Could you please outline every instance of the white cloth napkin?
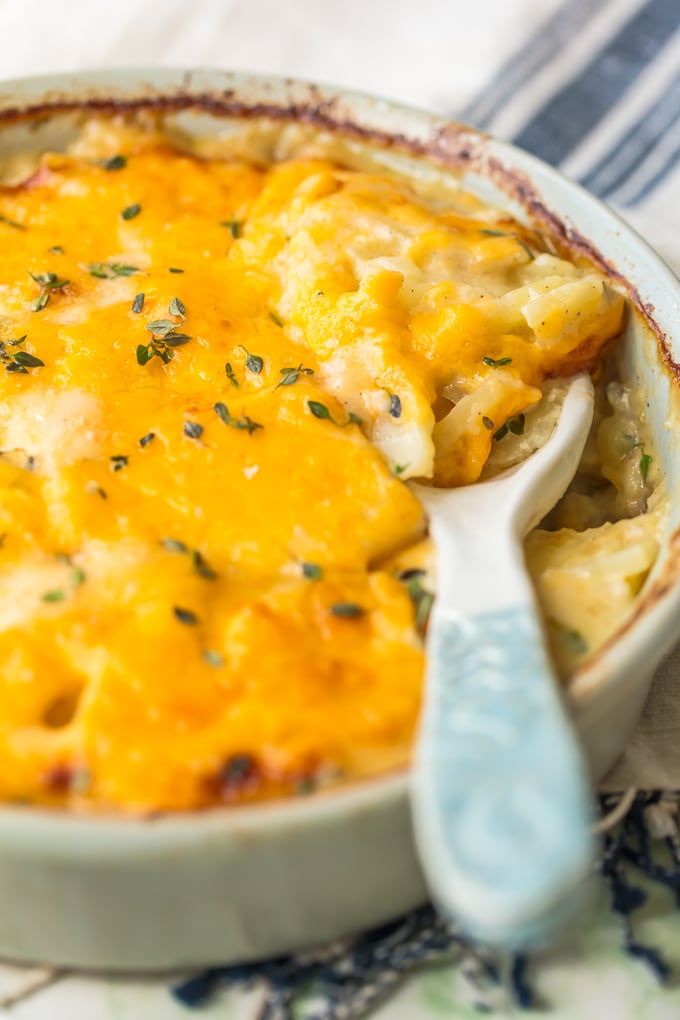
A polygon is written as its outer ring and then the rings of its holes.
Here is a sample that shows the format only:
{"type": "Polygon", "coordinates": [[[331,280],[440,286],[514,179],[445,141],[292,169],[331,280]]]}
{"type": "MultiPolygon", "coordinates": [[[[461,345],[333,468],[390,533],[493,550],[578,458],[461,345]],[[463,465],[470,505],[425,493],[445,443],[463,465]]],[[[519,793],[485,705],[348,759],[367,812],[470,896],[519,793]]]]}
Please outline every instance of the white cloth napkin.
{"type": "MultiPolygon", "coordinates": [[[[131,66],[203,66],[287,74],[372,92],[471,122],[535,151],[615,206],[680,271],[680,0],[441,0],[214,0],[118,0],[110,5],[90,0],[0,0],[0,76],[6,78],[77,69],[131,66]]],[[[680,788],[680,646],[661,667],[640,725],[621,763],[607,779],[607,788],[680,788]]]]}

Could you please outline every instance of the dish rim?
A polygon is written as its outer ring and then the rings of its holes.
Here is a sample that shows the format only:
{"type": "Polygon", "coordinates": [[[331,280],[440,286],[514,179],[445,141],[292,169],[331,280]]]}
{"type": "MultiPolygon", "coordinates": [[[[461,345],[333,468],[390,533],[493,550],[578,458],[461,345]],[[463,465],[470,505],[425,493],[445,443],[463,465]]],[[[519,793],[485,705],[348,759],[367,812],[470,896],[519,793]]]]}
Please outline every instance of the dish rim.
{"type": "MultiPolygon", "coordinates": [[[[272,74],[237,73],[217,68],[127,68],[48,74],[0,81],[0,128],[35,118],[79,111],[97,113],[131,112],[150,108],[168,112],[197,109],[218,117],[271,117],[278,120],[304,123],[433,162],[447,171],[472,171],[491,181],[543,229],[572,253],[585,256],[623,287],[656,339],[662,365],[676,391],[680,392],[680,367],[672,357],[670,335],[657,323],[654,305],[644,301],[632,280],[599,252],[565,215],[556,213],[543,202],[535,177],[550,180],[577,199],[581,224],[594,216],[623,238],[634,265],[643,263],[655,281],[652,290],[671,289],[680,308],[680,280],[646,240],[607,205],[534,155],[472,127],[413,106],[350,89],[272,74]],[[392,117],[403,126],[400,131],[377,126],[392,117]],[[261,93],[261,99],[247,99],[248,90],[261,93]]],[[[411,769],[406,765],[382,773],[358,778],[319,793],[234,806],[218,805],[186,811],[79,811],[35,805],[0,804],[2,843],[41,857],[71,855],[74,835],[84,853],[108,857],[117,844],[116,836],[125,833],[127,852],[164,846],[168,835],[180,838],[195,833],[197,824],[210,831],[224,828],[235,834],[261,828],[286,830],[335,816],[338,811],[359,810],[401,798],[407,793],[411,769]],[[51,845],[41,844],[43,831],[51,845]]],[[[655,641],[655,667],[675,642],[671,624],[680,614],[680,527],[669,534],[652,575],[631,615],[585,664],[564,691],[575,709],[619,683],[618,673],[632,664],[649,671],[649,647],[655,641]]]]}

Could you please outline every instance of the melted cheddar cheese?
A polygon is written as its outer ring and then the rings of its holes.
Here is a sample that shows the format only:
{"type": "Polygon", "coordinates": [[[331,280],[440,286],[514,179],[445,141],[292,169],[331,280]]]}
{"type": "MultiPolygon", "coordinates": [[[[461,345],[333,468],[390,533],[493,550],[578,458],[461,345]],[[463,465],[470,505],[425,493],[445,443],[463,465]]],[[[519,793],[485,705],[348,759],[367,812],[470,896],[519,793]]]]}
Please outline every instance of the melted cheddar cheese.
{"type": "Polygon", "coordinates": [[[69,154],[47,153],[28,180],[0,189],[0,535],[0,798],[133,809],[184,809],[269,796],[406,762],[419,709],[427,599],[412,570],[399,575],[392,559],[424,536],[423,510],[403,480],[415,475],[445,486],[473,482],[481,475],[496,439],[517,432],[547,378],[594,366],[599,350],[619,330],[624,301],[598,274],[550,254],[540,236],[464,194],[455,209],[420,194],[408,182],[315,158],[265,165],[247,160],[198,158],[155,135],[109,124],[93,128],[69,154]]]}

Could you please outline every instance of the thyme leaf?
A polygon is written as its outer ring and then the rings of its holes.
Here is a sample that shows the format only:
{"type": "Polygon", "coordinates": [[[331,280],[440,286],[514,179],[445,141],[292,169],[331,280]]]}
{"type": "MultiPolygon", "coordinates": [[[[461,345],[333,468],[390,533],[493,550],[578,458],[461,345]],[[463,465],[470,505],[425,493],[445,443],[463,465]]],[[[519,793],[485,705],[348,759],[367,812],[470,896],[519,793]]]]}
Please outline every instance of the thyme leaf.
{"type": "Polygon", "coordinates": [[[170,302],[169,307],[169,314],[180,317],[184,320],[186,313],[186,308],[183,302],[178,297],[173,297],[170,302]]]}
{"type": "Polygon", "coordinates": [[[163,538],[160,543],[169,551],[182,554],[188,553],[190,551],[184,542],[173,538],[163,538]]]}
{"type": "Polygon", "coordinates": [[[217,574],[213,569],[206,561],[202,555],[198,550],[194,550],[192,554],[192,561],[195,572],[204,579],[213,580],[217,579],[217,574]]]}
{"type": "Polygon", "coordinates": [[[339,427],[345,427],[351,424],[361,425],[362,421],[360,417],[353,412],[349,412],[347,422],[343,423],[337,422],[332,416],[327,406],[320,402],[308,399],[307,404],[313,416],[322,420],[329,420],[339,427]]]}
{"type": "Polygon", "coordinates": [[[234,219],[219,222],[221,226],[225,227],[230,230],[233,239],[237,239],[241,237],[243,223],[234,219]]]}
{"type": "Polygon", "coordinates": [[[366,610],[361,606],[352,602],[341,602],[331,605],[330,610],[331,614],[338,618],[351,619],[359,618],[365,614],[366,610]]]}
{"type": "Polygon", "coordinates": [[[0,213],[0,222],[14,229],[21,231],[26,231],[28,228],[24,225],[15,221],[8,217],[0,213]]]}
{"type": "Polygon", "coordinates": [[[509,364],[513,361],[511,357],[503,357],[499,359],[496,359],[486,356],[482,358],[482,362],[486,365],[492,367],[501,367],[509,364]]]}
{"type": "Polygon", "coordinates": [[[139,446],[143,448],[153,441],[155,437],[155,433],[150,432],[142,436],[139,440],[139,446]]]}
{"type": "Polygon", "coordinates": [[[233,368],[230,362],[227,362],[225,368],[227,377],[231,383],[234,387],[238,387],[239,385],[238,381],[235,376],[233,368]]]}
{"type": "Polygon", "coordinates": [[[199,621],[198,616],[190,610],[182,607],[173,606],[173,612],[177,620],[186,625],[196,625],[199,621]]]}
{"type": "Polygon", "coordinates": [[[306,562],[302,562],[302,573],[305,578],[316,581],[321,579],[322,575],[322,569],[318,564],[306,562]]]}
{"type": "Polygon", "coordinates": [[[101,166],[108,171],[116,171],[125,168],[128,159],[120,154],[117,154],[107,159],[101,161],[101,166]]]}
{"type": "Polygon", "coordinates": [[[121,213],[122,220],[128,221],[138,216],[141,211],[141,205],[138,203],[134,203],[124,208],[121,213]]]}
{"type": "Polygon", "coordinates": [[[114,472],[118,472],[128,465],[128,456],[124,455],[112,455],[110,458],[112,468],[114,472]]]}
{"type": "Polygon", "coordinates": [[[25,351],[20,351],[13,355],[15,363],[27,368],[33,368],[44,367],[44,362],[39,358],[25,351]]]}
{"type": "Polygon", "coordinates": [[[400,397],[394,393],[389,393],[389,415],[395,418],[400,418],[402,411],[402,406],[400,397]]]}
{"type": "Polygon", "coordinates": [[[264,428],[261,424],[254,421],[247,415],[244,415],[240,418],[234,418],[230,413],[226,405],[221,401],[214,404],[214,409],[221,421],[226,425],[233,428],[247,431],[249,435],[258,429],[264,428]]]}
{"type": "Polygon", "coordinates": [[[175,323],[168,319],[158,319],[148,322],[145,328],[155,336],[163,336],[175,330],[175,323]]]}
{"type": "Polygon", "coordinates": [[[242,344],[239,349],[243,350],[246,355],[246,368],[255,374],[259,374],[262,372],[264,364],[263,358],[257,355],[251,354],[242,344]]]}
{"type": "Polygon", "coordinates": [[[322,420],[333,420],[329,410],[324,404],[313,400],[308,400],[307,402],[309,409],[313,415],[315,417],[322,420]]]}
{"type": "Polygon", "coordinates": [[[642,479],[646,482],[648,475],[649,469],[654,459],[644,451],[642,447],[639,466],[642,479]]]}
{"type": "Polygon", "coordinates": [[[102,279],[109,279],[130,276],[142,272],[139,268],[129,264],[114,262],[94,262],[87,265],[87,270],[92,276],[102,279]]]}
{"type": "Polygon", "coordinates": [[[280,369],[280,373],[283,377],[277,384],[275,389],[281,386],[288,386],[296,383],[300,375],[314,375],[314,369],[306,368],[301,364],[296,367],[285,367],[280,369]]]}
{"type": "Polygon", "coordinates": [[[213,667],[220,667],[224,665],[224,660],[222,655],[218,652],[214,650],[205,649],[202,653],[203,660],[213,667]]]}
{"type": "Polygon", "coordinates": [[[184,434],[188,437],[194,439],[199,439],[204,430],[203,426],[196,422],[192,421],[185,421],[183,428],[184,434]]]}
{"type": "Polygon", "coordinates": [[[136,294],[131,307],[132,312],[139,314],[142,312],[144,306],[145,298],[145,294],[142,292],[136,294]]]}

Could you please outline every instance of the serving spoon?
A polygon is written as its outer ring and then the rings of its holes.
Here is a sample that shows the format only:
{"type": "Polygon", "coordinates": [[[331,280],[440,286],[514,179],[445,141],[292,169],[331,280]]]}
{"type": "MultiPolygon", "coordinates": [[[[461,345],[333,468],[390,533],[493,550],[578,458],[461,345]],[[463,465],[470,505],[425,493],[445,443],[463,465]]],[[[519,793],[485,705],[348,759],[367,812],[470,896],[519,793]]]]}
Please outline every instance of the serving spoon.
{"type": "Polygon", "coordinates": [[[437,562],[437,594],[428,625],[425,697],[413,768],[412,805],[418,851],[433,898],[444,914],[459,924],[465,933],[502,949],[517,950],[552,942],[562,929],[578,917],[590,897],[595,847],[591,785],[583,757],[562,700],[547,649],[536,600],[523,560],[522,538],[561,497],[577,469],[593,416],[593,388],[589,375],[579,375],[570,383],[557,425],[547,442],[527,459],[488,481],[455,489],[411,485],[428,513],[437,562]]]}

